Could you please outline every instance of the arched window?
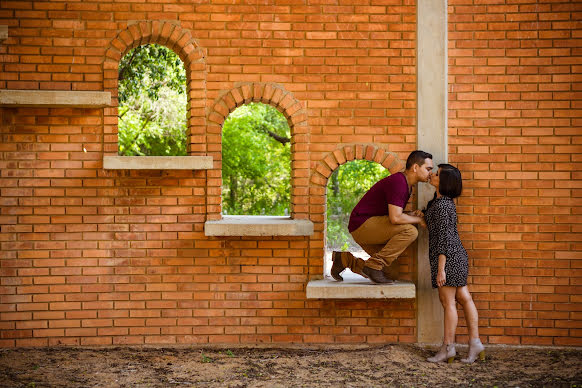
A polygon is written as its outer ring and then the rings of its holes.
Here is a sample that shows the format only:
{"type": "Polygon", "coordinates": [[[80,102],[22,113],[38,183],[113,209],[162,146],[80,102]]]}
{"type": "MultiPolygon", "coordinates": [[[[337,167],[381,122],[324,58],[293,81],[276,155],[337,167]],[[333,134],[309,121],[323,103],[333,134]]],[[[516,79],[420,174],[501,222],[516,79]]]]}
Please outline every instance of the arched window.
{"type": "Polygon", "coordinates": [[[290,128],[284,115],[272,106],[261,103],[248,103],[237,108],[226,118],[222,130],[222,215],[254,215],[287,216],[290,212],[291,166],[291,147],[290,128]]]}
{"type": "MultiPolygon", "coordinates": [[[[380,164],[366,160],[353,160],[338,167],[328,179],[326,201],[325,259],[324,264],[324,275],[329,278],[332,263],[331,258],[332,251],[348,251],[357,256],[365,259],[369,257],[353,239],[348,230],[348,224],[351,211],[366,192],[377,182],[391,173],[380,164]]],[[[359,275],[352,275],[348,268],[342,276],[347,279],[352,276],[359,277],[359,275]]]]}
{"type": "Polygon", "coordinates": [[[119,66],[118,87],[119,98],[118,125],[118,155],[135,156],[182,156],[187,154],[187,108],[186,75],[184,65],[176,53],[164,46],[156,44],[146,44],[130,50],[122,59],[119,66]]]}

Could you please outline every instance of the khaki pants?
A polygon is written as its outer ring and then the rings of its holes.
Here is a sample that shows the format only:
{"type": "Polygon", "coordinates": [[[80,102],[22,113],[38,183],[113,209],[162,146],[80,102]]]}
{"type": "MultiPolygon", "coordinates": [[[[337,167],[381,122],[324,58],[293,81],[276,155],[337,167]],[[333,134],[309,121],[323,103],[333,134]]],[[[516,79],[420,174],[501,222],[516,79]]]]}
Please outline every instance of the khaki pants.
{"type": "Polygon", "coordinates": [[[394,278],[394,269],[390,269],[391,265],[398,257],[411,243],[415,241],[418,235],[418,231],[416,227],[410,224],[395,225],[391,223],[388,216],[376,216],[368,219],[357,229],[351,233],[354,239],[371,257],[366,261],[349,254],[341,254],[342,264],[353,272],[366,277],[362,272],[364,265],[368,267],[388,273],[394,278]]]}

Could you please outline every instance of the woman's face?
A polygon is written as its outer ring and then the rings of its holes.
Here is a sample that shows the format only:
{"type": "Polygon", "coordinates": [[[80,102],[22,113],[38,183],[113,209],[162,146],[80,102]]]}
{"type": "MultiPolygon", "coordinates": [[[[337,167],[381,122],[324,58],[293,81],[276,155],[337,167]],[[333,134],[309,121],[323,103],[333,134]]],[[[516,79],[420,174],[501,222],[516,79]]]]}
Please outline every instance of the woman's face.
{"type": "Polygon", "coordinates": [[[437,174],[431,174],[429,180],[429,184],[430,184],[438,190],[439,188],[439,177],[441,170],[441,168],[439,168],[436,173],[437,174]]]}

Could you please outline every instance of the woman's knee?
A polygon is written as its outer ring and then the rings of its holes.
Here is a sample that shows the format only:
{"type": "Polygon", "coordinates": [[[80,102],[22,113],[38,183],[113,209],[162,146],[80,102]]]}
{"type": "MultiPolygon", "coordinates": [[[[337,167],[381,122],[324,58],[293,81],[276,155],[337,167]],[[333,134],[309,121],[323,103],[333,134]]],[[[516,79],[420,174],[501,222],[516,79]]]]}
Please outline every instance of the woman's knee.
{"type": "Polygon", "coordinates": [[[443,307],[456,307],[456,303],[455,294],[454,290],[449,290],[453,287],[442,287],[440,288],[439,289],[439,298],[441,303],[443,307]]]}
{"type": "Polygon", "coordinates": [[[469,303],[473,303],[472,297],[469,291],[464,287],[462,288],[457,290],[456,297],[457,301],[462,305],[464,306],[469,303]]]}

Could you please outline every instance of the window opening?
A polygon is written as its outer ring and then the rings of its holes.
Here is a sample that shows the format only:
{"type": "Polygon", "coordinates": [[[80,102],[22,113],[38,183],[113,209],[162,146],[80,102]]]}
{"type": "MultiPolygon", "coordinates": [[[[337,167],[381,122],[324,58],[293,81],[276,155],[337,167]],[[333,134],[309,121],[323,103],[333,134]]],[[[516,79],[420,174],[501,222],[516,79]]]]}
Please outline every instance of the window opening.
{"type": "Polygon", "coordinates": [[[284,115],[272,106],[261,103],[249,103],[234,110],[224,121],[222,134],[222,215],[253,215],[288,216],[290,207],[291,175],[291,139],[290,128],[284,115]]]}
{"type": "Polygon", "coordinates": [[[186,75],[184,65],[176,53],[164,46],[153,44],[146,44],[130,50],[122,59],[119,66],[118,85],[119,108],[118,112],[118,154],[129,156],[183,156],[187,154],[187,108],[186,75]]]}
{"type": "MultiPolygon", "coordinates": [[[[348,230],[349,218],[352,210],[367,191],[378,181],[390,175],[389,171],[380,164],[366,160],[354,160],[342,165],[333,172],[328,181],[326,200],[326,221],[324,271],[324,276],[329,277],[332,264],[332,251],[348,251],[360,258],[368,259],[369,255],[354,241],[348,230]]],[[[358,275],[354,274],[347,268],[342,275],[344,279],[355,278],[362,278],[358,275]]]]}

